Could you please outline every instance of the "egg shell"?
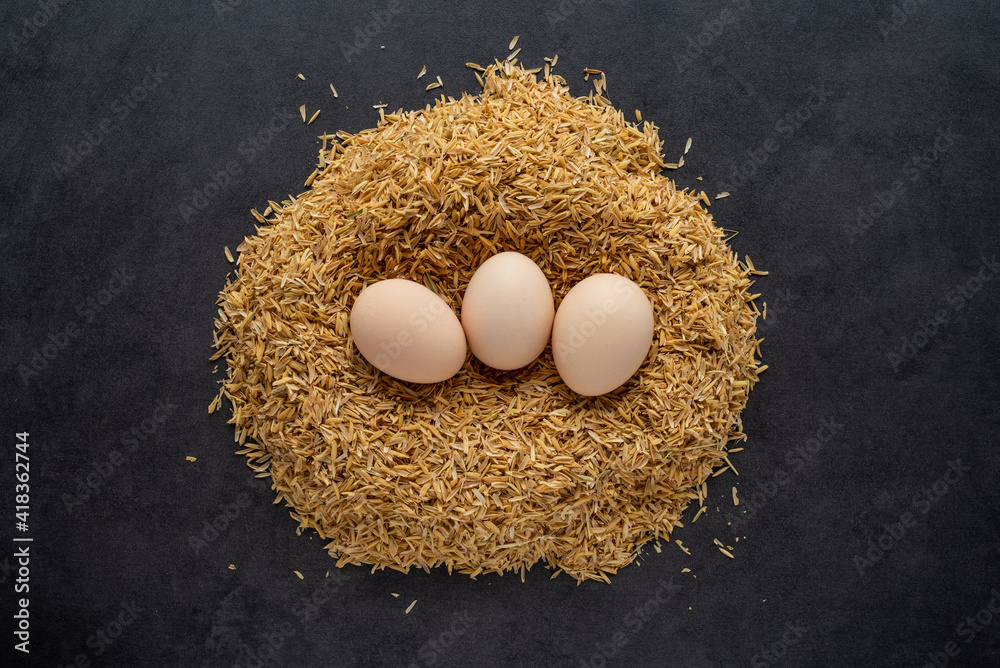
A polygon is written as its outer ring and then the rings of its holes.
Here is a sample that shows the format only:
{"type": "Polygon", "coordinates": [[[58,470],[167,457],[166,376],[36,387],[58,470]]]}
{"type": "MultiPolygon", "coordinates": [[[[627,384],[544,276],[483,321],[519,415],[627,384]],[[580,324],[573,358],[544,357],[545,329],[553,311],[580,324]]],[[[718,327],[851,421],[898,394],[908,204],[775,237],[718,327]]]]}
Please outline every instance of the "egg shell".
{"type": "Polygon", "coordinates": [[[614,390],[629,380],[643,363],[651,346],[654,327],[653,311],[649,300],[640,287],[630,280],[618,275],[604,273],[591,276],[579,282],[566,294],[555,315],[552,337],[553,356],[558,373],[569,388],[583,396],[597,396],[614,390]]]}
{"type": "Polygon", "coordinates": [[[519,369],[536,360],[548,343],[555,312],[553,296],[548,280],[538,265],[525,255],[515,252],[503,252],[488,259],[478,268],[470,280],[463,297],[461,320],[470,348],[475,356],[489,366],[502,370],[519,369]]]}
{"type": "Polygon", "coordinates": [[[363,289],[354,302],[350,316],[350,330],[356,346],[367,361],[386,374],[407,382],[420,383],[433,383],[443,381],[455,375],[463,366],[467,352],[466,339],[460,323],[454,312],[439,296],[419,283],[403,279],[388,279],[370,285],[363,289]]]}

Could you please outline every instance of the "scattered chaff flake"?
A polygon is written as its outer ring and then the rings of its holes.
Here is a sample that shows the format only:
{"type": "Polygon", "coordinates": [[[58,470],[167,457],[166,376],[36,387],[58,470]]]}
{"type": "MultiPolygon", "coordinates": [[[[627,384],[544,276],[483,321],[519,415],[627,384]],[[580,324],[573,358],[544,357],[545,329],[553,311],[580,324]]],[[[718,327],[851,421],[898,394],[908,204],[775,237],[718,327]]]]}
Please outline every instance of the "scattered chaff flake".
{"type": "Polygon", "coordinates": [[[191,456],[186,456],[185,459],[189,462],[195,462],[197,459],[197,457],[191,456]]]}
{"type": "Polygon", "coordinates": [[[679,169],[681,167],[684,165],[684,159],[683,154],[679,159],[677,164],[679,169]]]}
{"type": "Polygon", "coordinates": [[[731,196],[729,192],[724,191],[724,192],[717,194],[715,197],[716,200],[728,197],[731,196]]]}
{"type": "MultiPolygon", "coordinates": [[[[724,456],[723,459],[733,471],[738,477],[739,475],[738,471],[729,459],[728,456],[724,456]]],[[[758,373],[764,370],[764,367],[758,368],[758,373]]]]}
{"type": "Polygon", "coordinates": [[[397,593],[391,593],[392,596],[396,598],[400,597],[399,596],[399,594],[397,593]]]}
{"type": "Polygon", "coordinates": [[[686,567],[680,572],[684,573],[688,573],[691,572],[691,569],[686,567]]]}
{"type": "Polygon", "coordinates": [[[521,50],[521,48],[518,48],[507,56],[506,60],[511,63],[517,55],[521,50]]]}
{"type": "Polygon", "coordinates": [[[737,493],[737,489],[734,485],[732,488],[732,494],[734,506],[738,506],[740,502],[739,501],[737,493]]]}
{"type": "Polygon", "coordinates": [[[635,113],[635,114],[637,122],[642,122],[642,115],[640,110],[636,108],[635,113]]]}
{"type": "Polygon", "coordinates": [[[734,559],[734,558],[733,554],[729,552],[729,551],[722,547],[718,547],[719,551],[729,558],[734,559]]]}
{"type": "Polygon", "coordinates": [[[409,605],[405,611],[405,614],[409,614],[412,609],[413,609],[417,602],[417,600],[413,600],[410,605],[409,605]]]}
{"type": "Polygon", "coordinates": [[[418,74],[416,78],[418,79],[422,77],[426,74],[427,70],[426,65],[424,65],[421,70],[418,74]]]}
{"type": "Polygon", "coordinates": [[[657,553],[661,553],[662,551],[661,547],[660,547],[659,543],[655,543],[653,547],[654,547],[654,549],[657,553]]]}
{"type": "Polygon", "coordinates": [[[508,45],[508,51],[513,50],[518,41],[519,37],[519,35],[515,35],[508,45]]]}
{"type": "Polygon", "coordinates": [[[379,109],[383,109],[387,107],[387,103],[380,103],[372,106],[374,107],[372,108],[379,109]]]}
{"type": "Polygon", "coordinates": [[[723,467],[716,471],[712,474],[712,477],[716,477],[724,473],[729,469],[728,465],[727,467],[723,467]]]}
{"type": "Polygon", "coordinates": [[[330,88],[334,97],[334,98],[338,98],[339,96],[337,91],[335,87],[331,82],[330,84],[330,88]]]}
{"type": "Polygon", "coordinates": [[[297,76],[299,79],[304,81],[305,79],[304,75],[301,73],[300,72],[297,76]]]}
{"type": "Polygon", "coordinates": [[[297,570],[294,571],[293,571],[300,580],[302,580],[305,578],[304,577],[301,572],[300,572],[297,570]]]}
{"type": "MultiPolygon", "coordinates": [[[[685,156],[689,151],[692,145],[692,138],[689,137],[686,142],[684,152],[685,156]]],[[[700,176],[699,179],[700,181],[700,176]]]]}
{"type": "Polygon", "coordinates": [[[303,122],[307,121],[306,120],[306,106],[304,103],[299,109],[303,122]]]}
{"type": "Polygon", "coordinates": [[[433,82],[427,86],[426,85],[425,90],[429,91],[443,86],[444,85],[438,82],[433,82]]]}
{"type": "Polygon", "coordinates": [[[310,118],[307,123],[308,124],[312,124],[319,115],[321,110],[318,109],[310,118]]]}
{"type": "Polygon", "coordinates": [[[689,555],[691,554],[690,550],[683,545],[681,541],[682,540],[676,539],[675,542],[682,551],[689,555]]]}
{"type": "Polygon", "coordinates": [[[236,566],[233,564],[229,564],[228,569],[231,570],[236,570],[236,566]]]}

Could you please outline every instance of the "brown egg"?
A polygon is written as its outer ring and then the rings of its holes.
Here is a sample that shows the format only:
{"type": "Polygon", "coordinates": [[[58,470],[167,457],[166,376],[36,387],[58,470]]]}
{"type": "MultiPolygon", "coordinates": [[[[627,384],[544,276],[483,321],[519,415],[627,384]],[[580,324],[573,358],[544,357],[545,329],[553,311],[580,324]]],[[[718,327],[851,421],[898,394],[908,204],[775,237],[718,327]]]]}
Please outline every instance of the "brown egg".
{"type": "Polygon", "coordinates": [[[464,294],[461,315],[461,321],[471,350],[476,357],[489,366],[503,370],[518,369],[531,363],[540,355],[549,341],[555,309],[550,285],[542,270],[527,256],[514,252],[504,252],[487,259],[474,273],[464,294]]]}
{"type": "Polygon", "coordinates": [[[584,396],[597,396],[614,390],[629,380],[642,364],[651,346],[654,327],[653,311],[648,298],[638,285],[624,277],[606,273],[591,276],[577,283],[567,294],[559,306],[553,323],[552,342],[555,365],[562,379],[570,389],[584,396]]]}
{"type": "Polygon", "coordinates": [[[372,284],[363,289],[356,299],[350,315],[350,330],[355,343],[364,358],[381,371],[400,380],[417,383],[431,383],[443,381],[455,375],[463,366],[467,352],[466,340],[461,324],[452,309],[436,294],[422,285],[405,279],[389,279],[372,284]]]}

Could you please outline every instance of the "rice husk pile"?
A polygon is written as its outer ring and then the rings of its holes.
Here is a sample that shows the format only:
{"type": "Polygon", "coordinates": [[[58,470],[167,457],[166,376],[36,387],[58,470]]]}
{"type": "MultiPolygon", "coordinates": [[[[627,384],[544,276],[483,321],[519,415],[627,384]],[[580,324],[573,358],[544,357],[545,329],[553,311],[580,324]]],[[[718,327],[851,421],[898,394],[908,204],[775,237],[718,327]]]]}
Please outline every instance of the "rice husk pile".
{"type": "Polygon", "coordinates": [[[663,175],[657,128],[647,121],[640,129],[602,97],[573,98],[562,78],[499,62],[482,72],[483,94],[441,99],[422,110],[384,114],[376,129],[326,137],[310,190],[271,208],[261,227],[239,246],[238,271],[219,296],[215,359],[225,356],[229,371],[221,392],[231,401],[237,441],[259,477],[271,476],[277,499],[290,505],[294,520],[320,534],[339,563],[403,570],[441,565],[469,574],[525,570],[540,559],[580,580],[602,579],[633,560],[644,541],[670,535],[691,499],[703,499],[704,481],[725,459],[729,443],[743,438],[740,414],[760,371],[751,265],[739,263],[697,195],[679,190],[663,175]],[[400,382],[374,369],[354,347],[348,325],[350,307],[366,283],[401,277],[425,284],[460,313],[462,294],[474,270],[489,257],[509,249],[529,255],[549,277],[557,304],[576,282],[599,271],[620,274],[640,285],[652,301],[657,329],[647,360],[631,380],[610,395],[587,399],[569,391],[557,375],[549,347],[533,365],[510,373],[490,369],[471,356],[458,376],[427,386],[400,382]]]}

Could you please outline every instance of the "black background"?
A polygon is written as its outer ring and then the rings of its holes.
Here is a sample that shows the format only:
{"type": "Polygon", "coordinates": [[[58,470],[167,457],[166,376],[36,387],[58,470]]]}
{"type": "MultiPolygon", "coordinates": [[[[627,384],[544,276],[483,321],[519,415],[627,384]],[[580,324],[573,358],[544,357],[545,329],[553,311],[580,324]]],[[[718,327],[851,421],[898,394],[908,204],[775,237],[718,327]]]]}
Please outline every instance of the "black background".
{"type": "Polygon", "coordinates": [[[17,0],[0,8],[0,184],[2,557],[2,656],[14,656],[14,533],[30,536],[30,657],[16,656],[20,665],[280,666],[923,665],[990,665],[1000,660],[1000,623],[987,606],[1000,604],[997,465],[998,267],[997,119],[1000,13],[997,4],[884,0],[824,7],[780,1],[661,3],[615,0],[514,3],[377,2],[368,6],[250,2],[34,3],[17,0]],[[302,191],[323,132],[373,127],[379,102],[408,109],[477,87],[464,62],[504,57],[515,33],[529,67],[554,54],[574,93],[587,94],[582,67],[605,70],[611,100],[631,118],[634,108],[658,125],[669,163],[693,140],[677,185],[733,194],[710,208],[720,226],[740,231],[731,244],[771,274],[757,284],[769,306],[762,349],[768,369],[743,414],[748,440],[732,471],[710,481],[710,512],[675,533],[692,554],[666,543],[604,584],[557,577],[538,564],[523,583],[516,577],[337,570],[316,535],[298,535],[287,511],[236,455],[227,411],[206,413],[219,379],[210,362],[215,299],[232,267],[221,252],[255,231],[248,210],[302,191]],[[18,431],[30,432],[30,531],[14,531],[14,444],[18,431]],[[926,494],[959,458],[961,477],[926,494]],[[297,115],[301,103],[323,113],[308,127],[297,115]],[[205,527],[228,508],[234,519],[219,532],[205,527]],[[712,538],[734,547],[734,561],[719,553],[712,538]],[[424,85],[440,74],[445,88],[425,93],[424,85]],[[231,162],[236,177],[216,177],[231,162]],[[122,438],[135,427],[144,440],[122,438]]]}

